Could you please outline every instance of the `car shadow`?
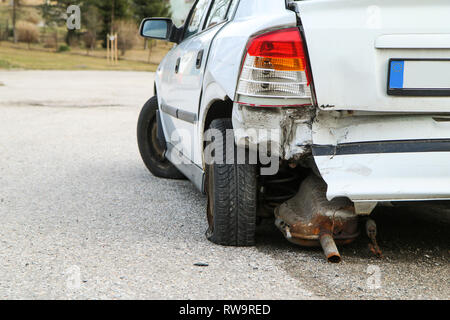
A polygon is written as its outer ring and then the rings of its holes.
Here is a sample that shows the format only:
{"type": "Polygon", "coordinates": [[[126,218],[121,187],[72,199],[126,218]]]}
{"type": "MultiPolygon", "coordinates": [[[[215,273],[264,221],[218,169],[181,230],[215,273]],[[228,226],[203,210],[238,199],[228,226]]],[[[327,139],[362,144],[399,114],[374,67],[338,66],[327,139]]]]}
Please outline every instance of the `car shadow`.
{"type": "MultiPolygon", "coordinates": [[[[377,237],[378,243],[383,253],[383,259],[392,262],[412,262],[424,256],[441,259],[449,261],[449,253],[450,233],[448,232],[450,224],[450,204],[444,204],[437,206],[430,206],[420,203],[413,207],[378,207],[370,217],[377,222],[378,233],[377,237]]],[[[264,220],[257,230],[257,250],[268,253],[278,252],[277,256],[281,257],[283,252],[293,252],[302,253],[315,258],[323,256],[322,249],[318,247],[308,248],[295,245],[286,240],[279,230],[275,227],[272,220],[264,220]]],[[[343,259],[368,260],[378,259],[368,250],[369,240],[366,234],[363,219],[360,220],[360,235],[354,242],[348,245],[338,247],[343,259]]]]}

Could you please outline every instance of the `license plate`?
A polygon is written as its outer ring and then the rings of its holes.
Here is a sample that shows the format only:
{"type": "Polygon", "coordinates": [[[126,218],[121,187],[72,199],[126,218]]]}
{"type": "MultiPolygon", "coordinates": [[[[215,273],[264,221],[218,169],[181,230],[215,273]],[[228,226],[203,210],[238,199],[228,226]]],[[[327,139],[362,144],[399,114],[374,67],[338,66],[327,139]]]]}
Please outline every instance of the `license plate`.
{"type": "Polygon", "coordinates": [[[389,61],[388,92],[389,95],[407,96],[450,96],[450,59],[445,60],[437,59],[392,59],[389,61]]]}

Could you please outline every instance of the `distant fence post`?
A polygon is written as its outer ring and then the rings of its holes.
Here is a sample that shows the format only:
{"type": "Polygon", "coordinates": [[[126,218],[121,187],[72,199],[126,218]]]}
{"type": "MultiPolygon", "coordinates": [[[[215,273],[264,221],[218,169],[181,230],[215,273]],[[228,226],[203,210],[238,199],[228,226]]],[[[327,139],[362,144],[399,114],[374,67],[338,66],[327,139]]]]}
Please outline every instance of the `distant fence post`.
{"type": "Polygon", "coordinates": [[[110,49],[110,36],[111,35],[107,34],[106,39],[107,49],[106,58],[108,63],[109,63],[110,49]]]}
{"type": "Polygon", "coordinates": [[[108,34],[107,35],[107,53],[106,58],[108,63],[113,64],[117,64],[118,62],[118,45],[117,41],[118,37],[117,33],[112,35],[108,34]]]}
{"type": "Polygon", "coordinates": [[[115,37],[115,62],[117,65],[118,61],[118,35],[116,32],[115,37]]]}

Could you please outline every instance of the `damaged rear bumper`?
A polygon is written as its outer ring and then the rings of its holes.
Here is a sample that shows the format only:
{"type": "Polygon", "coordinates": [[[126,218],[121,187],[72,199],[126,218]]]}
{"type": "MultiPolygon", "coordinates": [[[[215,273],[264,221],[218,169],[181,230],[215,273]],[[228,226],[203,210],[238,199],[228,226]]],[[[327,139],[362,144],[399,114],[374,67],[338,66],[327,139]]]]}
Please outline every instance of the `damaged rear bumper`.
{"type": "Polygon", "coordinates": [[[313,108],[255,108],[235,104],[233,112],[233,125],[236,131],[236,141],[237,145],[256,146],[263,144],[273,145],[271,150],[282,159],[295,162],[312,156],[318,171],[327,184],[327,200],[343,197],[355,202],[357,213],[368,214],[378,202],[433,200],[450,200],[450,115],[410,114],[386,114],[329,111],[317,111],[313,108]],[[279,129],[279,134],[266,134],[268,129],[273,130],[279,129]]]}
{"type": "Polygon", "coordinates": [[[342,117],[334,117],[330,114],[320,113],[313,124],[313,142],[312,150],[315,161],[321,175],[328,185],[327,196],[329,200],[345,196],[354,202],[375,202],[433,200],[450,200],[450,118],[440,116],[424,115],[370,115],[342,117]]]}
{"type": "Polygon", "coordinates": [[[311,106],[296,108],[282,108],[254,107],[237,104],[234,104],[232,119],[235,133],[236,145],[254,148],[264,146],[271,151],[271,156],[277,156],[284,160],[290,160],[294,161],[299,160],[311,154],[312,136],[312,119],[314,118],[315,108],[311,106]]]}

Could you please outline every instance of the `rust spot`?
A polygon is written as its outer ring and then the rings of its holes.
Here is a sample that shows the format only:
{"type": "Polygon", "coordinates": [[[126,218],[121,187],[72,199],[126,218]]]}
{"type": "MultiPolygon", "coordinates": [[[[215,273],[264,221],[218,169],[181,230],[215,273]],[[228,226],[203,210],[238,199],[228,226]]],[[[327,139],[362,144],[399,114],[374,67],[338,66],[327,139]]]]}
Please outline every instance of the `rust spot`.
{"type": "Polygon", "coordinates": [[[379,258],[383,258],[382,252],[380,248],[378,247],[379,246],[372,243],[369,243],[369,249],[375,256],[379,258]]]}
{"type": "Polygon", "coordinates": [[[338,199],[331,201],[326,200],[326,185],[324,181],[313,175],[312,175],[303,182],[297,195],[293,198],[284,203],[275,210],[276,224],[289,241],[304,246],[322,246],[329,262],[340,262],[340,255],[335,244],[347,244],[351,242],[359,235],[358,228],[358,217],[355,213],[354,207],[350,201],[345,199],[338,199]]]}

